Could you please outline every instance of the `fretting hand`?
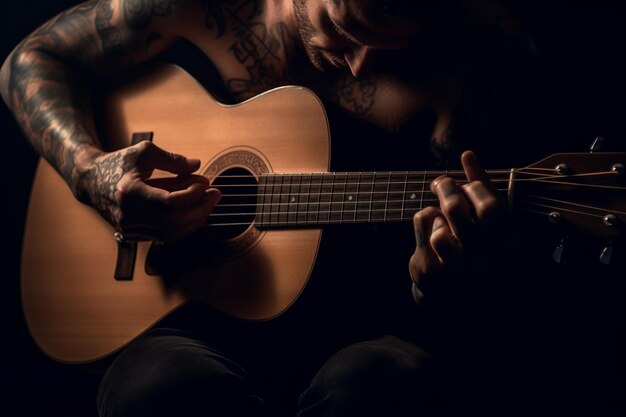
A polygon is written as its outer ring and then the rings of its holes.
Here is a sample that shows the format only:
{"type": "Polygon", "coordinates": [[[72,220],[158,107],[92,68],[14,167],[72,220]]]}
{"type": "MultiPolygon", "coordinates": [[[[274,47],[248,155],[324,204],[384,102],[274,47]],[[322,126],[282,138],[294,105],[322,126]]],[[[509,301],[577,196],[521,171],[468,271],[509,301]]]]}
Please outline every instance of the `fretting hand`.
{"type": "Polygon", "coordinates": [[[457,184],[451,177],[440,176],[431,183],[430,189],[439,199],[440,207],[427,207],[414,215],[414,228],[416,240],[416,249],[409,262],[409,269],[413,284],[413,294],[418,302],[424,296],[428,289],[449,282],[451,277],[461,277],[462,273],[486,273],[510,258],[514,252],[518,239],[515,223],[508,205],[500,196],[473,152],[467,151],[460,157],[468,182],[462,185],[457,184]]]}

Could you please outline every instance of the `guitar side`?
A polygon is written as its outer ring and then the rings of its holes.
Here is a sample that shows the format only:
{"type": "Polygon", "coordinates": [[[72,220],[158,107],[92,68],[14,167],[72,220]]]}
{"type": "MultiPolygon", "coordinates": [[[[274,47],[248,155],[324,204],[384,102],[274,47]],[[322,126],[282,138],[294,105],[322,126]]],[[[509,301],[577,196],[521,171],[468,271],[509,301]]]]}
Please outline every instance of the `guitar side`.
{"type": "MultiPolygon", "coordinates": [[[[114,278],[117,249],[113,229],[91,208],[76,201],[63,180],[47,162],[40,160],[33,184],[25,229],[21,276],[23,309],[29,330],[42,351],[57,361],[74,363],[89,362],[111,354],[135,338],[161,318],[188,300],[200,300],[241,319],[264,320],[277,316],[293,303],[305,286],[314,264],[321,236],[320,229],[260,231],[250,227],[239,236],[225,243],[225,249],[203,244],[201,240],[187,242],[191,258],[181,260],[181,274],[174,279],[151,270],[148,264],[156,249],[151,242],[138,243],[132,280],[119,281],[114,278]]],[[[327,118],[319,100],[307,90],[296,87],[278,88],[238,105],[226,106],[217,102],[192,78],[177,67],[163,65],[126,79],[108,94],[103,111],[98,116],[106,149],[115,149],[129,145],[132,133],[153,131],[155,144],[169,151],[202,159],[201,172],[211,178],[227,168],[244,168],[255,175],[264,170],[268,172],[326,172],[329,166],[330,145],[327,118]]]]}

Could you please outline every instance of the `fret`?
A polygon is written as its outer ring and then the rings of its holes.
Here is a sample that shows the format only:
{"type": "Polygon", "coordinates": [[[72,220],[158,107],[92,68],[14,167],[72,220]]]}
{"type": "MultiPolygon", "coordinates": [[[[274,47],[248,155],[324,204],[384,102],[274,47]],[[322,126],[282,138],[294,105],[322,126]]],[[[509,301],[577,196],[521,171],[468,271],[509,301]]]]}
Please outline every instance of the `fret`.
{"type": "Polygon", "coordinates": [[[322,174],[311,174],[311,182],[309,196],[309,200],[307,210],[307,224],[319,224],[319,217],[320,195],[321,188],[322,174]]]}
{"type": "Polygon", "coordinates": [[[297,209],[297,224],[302,225],[306,225],[308,221],[309,205],[309,197],[311,185],[311,175],[307,174],[300,175],[300,183],[298,200],[297,209]]]}
{"type": "Polygon", "coordinates": [[[386,188],[385,200],[383,221],[387,221],[388,210],[389,202],[389,197],[391,178],[391,173],[390,171],[387,175],[386,188]]]}
{"type": "Polygon", "coordinates": [[[373,177],[373,173],[359,173],[358,195],[356,221],[359,222],[369,222],[371,212],[370,212],[372,197],[373,177]]]}
{"type": "Polygon", "coordinates": [[[424,170],[423,175],[421,186],[420,202],[418,210],[419,209],[420,210],[424,208],[425,189],[427,181],[427,172],[428,171],[424,170]]]}
{"type": "Polygon", "coordinates": [[[321,191],[319,209],[319,215],[318,222],[324,224],[328,224],[330,220],[331,208],[331,203],[333,186],[334,176],[332,173],[326,173],[321,176],[321,191]]]}
{"type": "Polygon", "coordinates": [[[333,189],[333,193],[331,203],[330,223],[336,224],[338,223],[342,223],[343,219],[343,214],[344,202],[347,179],[348,178],[347,174],[341,173],[339,174],[334,174],[333,189]]]}
{"type": "Polygon", "coordinates": [[[398,172],[392,172],[389,176],[388,198],[386,216],[386,221],[398,221],[402,220],[404,196],[404,189],[406,185],[405,178],[405,174],[398,172]]]}
{"type": "Polygon", "coordinates": [[[289,225],[293,225],[297,224],[298,205],[298,201],[300,185],[301,175],[291,175],[289,183],[288,208],[288,212],[287,221],[289,225]]]}
{"type": "Polygon", "coordinates": [[[404,206],[402,212],[402,218],[407,220],[412,219],[413,215],[422,208],[425,182],[422,178],[422,174],[415,172],[408,172],[406,176],[406,186],[404,194],[404,206]]]}
{"type": "Polygon", "coordinates": [[[371,209],[371,221],[375,222],[379,222],[384,221],[386,209],[386,197],[387,187],[388,173],[382,173],[376,172],[374,175],[373,195],[371,209]]]}
{"type": "Polygon", "coordinates": [[[292,177],[290,175],[280,174],[281,181],[279,201],[280,201],[278,209],[279,213],[278,220],[279,225],[284,225],[288,224],[289,205],[290,189],[292,177]]]}
{"type": "Polygon", "coordinates": [[[407,170],[404,174],[403,188],[402,195],[402,205],[400,213],[400,220],[404,220],[405,218],[405,211],[406,201],[408,197],[406,192],[407,190],[408,176],[408,172],[407,170]]]}
{"type": "Polygon", "coordinates": [[[372,216],[373,204],[375,187],[374,186],[375,184],[376,172],[372,172],[371,176],[370,195],[368,211],[368,222],[372,222],[372,216]]]}
{"type": "Polygon", "coordinates": [[[355,222],[356,218],[356,207],[358,187],[358,179],[357,175],[353,173],[349,173],[348,175],[344,200],[343,221],[347,223],[351,223],[355,222]]]}
{"type": "Polygon", "coordinates": [[[267,190],[266,192],[268,178],[264,175],[260,175],[258,180],[257,189],[257,205],[255,210],[256,214],[255,224],[262,226],[266,224],[267,220],[267,209],[266,204],[267,190]]]}
{"type": "Polygon", "coordinates": [[[270,217],[269,226],[275,226],[279,225],[280,215],[280,194],[282,186],[282,176],[278,175],[274,175],[272,185],[270,207],[270,217]]]}

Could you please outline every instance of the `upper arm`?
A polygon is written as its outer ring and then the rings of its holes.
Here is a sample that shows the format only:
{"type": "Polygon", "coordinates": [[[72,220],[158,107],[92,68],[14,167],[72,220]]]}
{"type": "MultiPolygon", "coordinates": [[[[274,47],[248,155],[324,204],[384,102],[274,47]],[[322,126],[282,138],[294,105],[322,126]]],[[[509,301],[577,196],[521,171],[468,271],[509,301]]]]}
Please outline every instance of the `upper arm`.
{"type": "Polygon", "coordinates": [[[190,15],[186,10],[200,2],[190,0],[92,0],[71,8],[48,21],[25,39],[12,53],[13,59],[17,53],[19,60],[28,60],[30,53],[43,54],[94,74],[111,72],[130,67],[147,60],[161,52],[172,44],[180,35],[180,29],[186,25],[181,19],[190,15]]]}

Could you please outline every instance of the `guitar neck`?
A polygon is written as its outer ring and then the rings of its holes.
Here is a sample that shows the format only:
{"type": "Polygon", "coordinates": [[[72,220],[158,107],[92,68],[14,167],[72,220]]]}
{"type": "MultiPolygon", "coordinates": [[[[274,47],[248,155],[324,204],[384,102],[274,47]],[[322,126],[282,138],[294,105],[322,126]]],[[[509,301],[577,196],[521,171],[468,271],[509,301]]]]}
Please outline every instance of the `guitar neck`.
{"type": "MultiPolygon", "coordinates": [[[[376,223],[406,221],[413,219],[414,213],[426,207],[438,205],[438,199],[430,190],[430,183],[440,175],[447,175],[457,179],[461,182],[466,181],[463,171],[403,171],[398,172],[311,173],[307,174],[265,174],[259,177],[255,216],[255,226],[260,229],[291,228],[306,227],[331,224],[356,223],[376,223]]],[[[506,184],[497,188],[504,192],[508,191],[508,183],[509,171],[494,171],[490,173],[495,184],[506,184]]]]}

